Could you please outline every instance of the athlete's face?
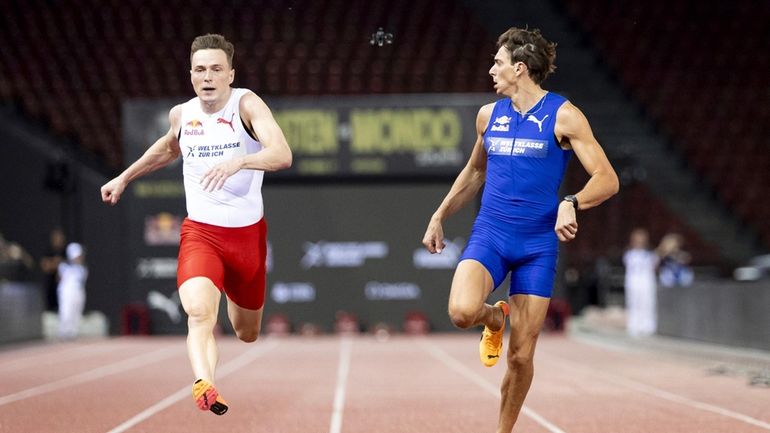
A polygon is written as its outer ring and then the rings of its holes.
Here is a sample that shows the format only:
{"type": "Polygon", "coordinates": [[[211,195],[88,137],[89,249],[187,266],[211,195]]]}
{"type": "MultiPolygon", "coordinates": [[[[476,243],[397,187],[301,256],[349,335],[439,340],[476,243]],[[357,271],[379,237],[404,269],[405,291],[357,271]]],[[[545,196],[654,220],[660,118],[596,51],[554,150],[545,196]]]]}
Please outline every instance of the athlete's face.
{"type": "Polygon", "coordinates": [[[202,102],[207,103],[215,103],[220,102],[229,96],[229,87],[234,79],[234,70],[229,66],[226,53],[220,49],[204,49],[196,51],[192,56],[191,61],[191,81],[195,92],[202,102]]]}
{"type": "Polygon", "coordinates": [[[494,57],[494,62],[489,71],[494,83],[494,88],[497,93],[508,96],[512,95],[519,78],[523,72],[524,64],[521,62],[511,63],[511,59],[510,52],[504,47],[500,47],[494,57]]]}

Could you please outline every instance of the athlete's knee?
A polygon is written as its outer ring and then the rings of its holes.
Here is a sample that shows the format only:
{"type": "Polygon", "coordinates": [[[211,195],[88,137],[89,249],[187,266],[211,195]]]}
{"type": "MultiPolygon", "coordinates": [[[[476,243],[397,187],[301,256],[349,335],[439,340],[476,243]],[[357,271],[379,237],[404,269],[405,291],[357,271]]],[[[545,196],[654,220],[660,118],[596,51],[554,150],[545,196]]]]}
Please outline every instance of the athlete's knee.
{"type": "Polygon", "coordinates": [[[184,308],[188,316],[188,322],[192,325],[213,325],[216,321],[217,314],[215,310],[205,303],[201,302],[194,302],[184,308]]]}
{"type": "Polygon", "coordinates": [[[450,303],[449,308],[449,315],[450,319],[454,325],[459,328],[464,329],[474,326],[476,323],[476,319],[478,315],[478,310],[467,306],[468,305],[454,304],[450,303]]]}
{"type": "Polygon", "coordinates": [[[531,366],[533,362],[533,358],[532,354],[528,351],[518,350],[519,351],[513,350],[515,351],[509,351],[507,355],[507,360],[508,368],[518,370],[531,366]]]}
{"type": "Polygon", "coordinates": [[[259,327],[241,327],[235,329],[236,334],[239,339],[244,342],[249,343],[255,342],[259,338],[260,331],[259,327]]]}
{"type": "Polygon", "coordinates": [[[534,350],[537,338],[536,334],[532,336],[528,336],[521,344],[510,345],[507,354],[507,363],[509,368],[518,370],[532,367],[534,355],[534,350]]]}

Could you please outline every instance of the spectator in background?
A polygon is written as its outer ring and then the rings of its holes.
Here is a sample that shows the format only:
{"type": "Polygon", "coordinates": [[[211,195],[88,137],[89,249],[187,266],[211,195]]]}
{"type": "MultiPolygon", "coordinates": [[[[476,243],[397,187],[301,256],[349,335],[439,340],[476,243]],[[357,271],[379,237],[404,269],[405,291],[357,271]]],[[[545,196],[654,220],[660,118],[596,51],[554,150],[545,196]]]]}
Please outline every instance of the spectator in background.
{"type": "Polygon", "coordinates": [[[625,292],[627,331],[629,335],[635,337],[651,335],[655,333],[657,325],[656,304],[656,269],[659,259],[655,252],[649,250],[649,236],[647,230],[640,228],[635,228],[630,235],[629,246],[623,257],[623,261],[625,268],[625,292]]]}
{"type": "Polygon", "coordinates": [[[12,280],[22,280],[30,278],[31,273],[34,269],[34,261],[27,251],[17,243],[6,240],[2,234],[0,234],[0,278],[12,280]]]}
{"type": "Polygon", "coordinates": [[[76,338],[85,303],[85,286],[88,275],[88,271],[85,265],[83,247],[77,243],[69,243],[66,248],[66,261],[61,262],[58,267],[59,284],[57,289],[59,312],[59,337],[66,340],[76,338]]]}
{"type": "Polygon", "coordinates": [[[666,287],[686,287],[692,284],[693,280],[693,273],[690,267],[691,255],[683,249],[683,238],[680,234],[674,233],[669,233],[663,237],[657,249],[657,253],[660,258],[659,272],[658,276],[661,286],[666,287]]]}
{"type": "Polygon", "coordinates": [[[57,293],[58,277],[57,273],[60,264],[64,261],[66,238],[61,228],[56,228],[51,231],[49,238],[49,247],[47,253],[40,259],[40,267],[45,276],[45,292],[46,310],[54,312],[58,311],[58,297],[57,293]]]}

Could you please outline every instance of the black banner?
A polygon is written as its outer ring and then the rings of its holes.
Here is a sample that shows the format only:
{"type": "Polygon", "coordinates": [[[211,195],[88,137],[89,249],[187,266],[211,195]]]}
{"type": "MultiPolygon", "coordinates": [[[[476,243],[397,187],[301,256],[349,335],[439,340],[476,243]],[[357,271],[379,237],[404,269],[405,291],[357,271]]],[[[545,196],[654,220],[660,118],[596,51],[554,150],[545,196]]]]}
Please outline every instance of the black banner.
{"type": "MultiPolygon", "coordinates": [[[[292,149],[294,160],[292,168],[274,174],[277,178],[306,176],[339,177],[363,176],[412,177],[453,176],[463,167],[469,156],[476,137],[475,122],[478,111],[481,106],[494,100],[494,95],[482,94],[462,95],[397,95],[297,98],[270,98],[266,100],[292,149]]],[[[131,124],[132,128],[148,129],[145,125],[157,125],[160,118],[166,126],[168,110],[178,101],[128,101],[123,106],[128,116],[140,120],[140,124],[131,124]]],[[[146,137],[141,147],[146,147],[155,138],[146,137]]]]}

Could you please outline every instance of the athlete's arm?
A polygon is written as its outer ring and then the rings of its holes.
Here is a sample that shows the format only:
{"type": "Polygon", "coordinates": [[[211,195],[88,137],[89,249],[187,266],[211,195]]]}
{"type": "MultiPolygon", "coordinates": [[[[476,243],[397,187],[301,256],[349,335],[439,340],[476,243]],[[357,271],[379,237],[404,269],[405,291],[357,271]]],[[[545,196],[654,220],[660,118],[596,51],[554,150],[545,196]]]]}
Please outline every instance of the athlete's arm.
{"type": "Polygon", "coordinates": [[[124,190],[131,181],[137,178],[166,166],[179,157],[181,153],[177,136],[180,127],[181,117],[181,104],[170,109],[169,116],[170,127],[167,133],[162,136],[136,161],[119,175],[101,187],[101,194],[103,202],[113,205],[119,201],[124,190]]]}
{"type": "MultiPolygon", "coordinates": [[[[573,150],[590,178],[583,188],[575,194],[579,204],[579,209],[587,209],[597,206],[618,192],[619,188],[618,178],[602,148],[594,136],[586,118],[580,110],[568,101],[558,109],[554,132],[558,141],[565,147],[573,150]]],[[[573,204],[567,201],[562,201],[559,206],[555,230],[560,240],[565,242],[575,238],[578,226],[573,204]]]]}
{"type": "Polygon", "coordinates": [[[477,138],[468,162],[459,174],[447,195],[431,218],[423,240],[425,247],[432,253],[441,252],[445,245],[443,241],[443,222],[473,199],[485,181],[487,165],[487,157],[483,139],[483,135],[489,122],[494,104],[488,104],[480,108],[476,121],[477,138]]]}
{"type": "Polygon", "coordinates": [[[269,109],[262,99],[252,92],[248,92],[240,99],[240,115],[245,125],[255,136],[259,140],[263,147],[261,151],[236,158],[218,165],[214,167],[205,174],[201,180],[202,187],[207,190],[221,189],[227,179],[241,169],[251,169],[269,171],[275,171],[289,168],[292,163],[292,154],[284,135],[269,109]]]}

